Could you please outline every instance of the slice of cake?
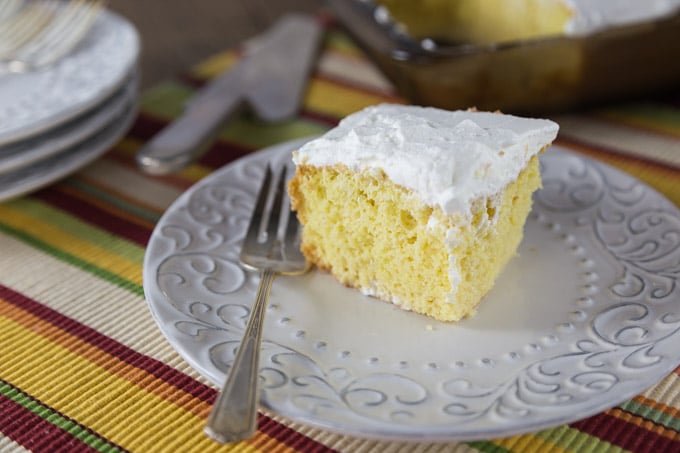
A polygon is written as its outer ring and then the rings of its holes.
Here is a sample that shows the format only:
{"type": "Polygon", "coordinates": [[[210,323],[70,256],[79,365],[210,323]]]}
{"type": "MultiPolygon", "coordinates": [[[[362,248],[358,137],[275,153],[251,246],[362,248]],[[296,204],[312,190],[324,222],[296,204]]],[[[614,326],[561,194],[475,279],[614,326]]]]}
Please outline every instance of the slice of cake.
{"type": "Polygon", "coordinates": [[[558,126],[552,121],[476,111],[450,111],[412,106],[378,105],[346,117],[337,127],[294,152],[295,174],[288,187],[292,205],[302,224],[302,252],[320,268],[328,271],[342,283],[404,308],[442,320],[459,320],[474,313],[481,298],[490,290],[503,267],[514,254],[521,240],[524,222],[530,210],[532,192],[541,185],[538,156],[556,137],[558,126]]]}

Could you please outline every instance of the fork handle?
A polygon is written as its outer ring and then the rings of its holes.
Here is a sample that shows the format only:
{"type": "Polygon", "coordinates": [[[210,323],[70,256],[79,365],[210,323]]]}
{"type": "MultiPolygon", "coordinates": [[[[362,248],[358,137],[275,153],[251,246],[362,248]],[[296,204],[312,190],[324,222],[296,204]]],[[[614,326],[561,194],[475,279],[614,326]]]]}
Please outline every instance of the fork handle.
{"type": "Polygon", "coordinates": [[[267,303],[275,274],[271,269],[266,269],[261,272],[261,278],[257,294],[243,338],[225,384],[214,405],[206,424],[204,431],[211,439],[221,443],[237,442],[251,437],[257,428],[259,364],[260,347],[267,303]]]}

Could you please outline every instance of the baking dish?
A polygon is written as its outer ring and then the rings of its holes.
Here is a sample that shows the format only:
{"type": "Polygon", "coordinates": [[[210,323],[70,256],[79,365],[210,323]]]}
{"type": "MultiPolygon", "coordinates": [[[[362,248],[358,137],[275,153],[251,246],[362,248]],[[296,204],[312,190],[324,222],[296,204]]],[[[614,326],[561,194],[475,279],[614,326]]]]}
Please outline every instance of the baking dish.
{"type": "Polygon", "coordinates": [[[680,84],[680,13],[646,22],[609,28],[584,36],[560,36],[497,44],[481,45],[466,44],[450,45],[430,39],[412,39],[391,20],[384,8],[365,0],[327,0],[332,11],[396,87],[400,94],[413,103],[451,109],[474,106],[480,109],[531,114],[563,111],[607,101],[617,101],[679,88],[680,84]]]}

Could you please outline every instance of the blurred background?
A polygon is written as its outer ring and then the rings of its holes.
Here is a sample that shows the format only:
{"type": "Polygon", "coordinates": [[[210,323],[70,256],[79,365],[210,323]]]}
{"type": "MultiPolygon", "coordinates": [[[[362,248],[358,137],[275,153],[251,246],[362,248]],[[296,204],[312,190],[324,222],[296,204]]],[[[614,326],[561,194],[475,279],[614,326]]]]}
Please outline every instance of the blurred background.
{"type": "Polygon", "coordinates": [[[141,68],[143,76],[142,87],[149,87],[160,80],[185,71],[195,64],[216,53],[238,45],[245,39],[263,31],[285,12],[290,11],[317,12],[322,4],[321,0],[230,0],[226,1],[206,0],[165,0],[161,2],[153,2],[134,0],[111,0],[108,7],[121,14],[134,23],[141,36],[142,44],[141,68]]]}
{"type": "MultiPolygon", "coordinates": [[[[134,23],[142,37],[142,90],[161,80],[183,72],[211,55],[235,47],[266,29],[285,12],[294,11],[317,13],[324,7],[334,12],[339,22],[347,26],[382,71],[394,84],[401,95],[414,103],[453,109],[474,105],[478,108],[536,115],[568,110],[585,105],[630,99],[656,92],[676,93],[680,82],[680,14],[659,28],[647,23],[600,34],[588,39],[536,39],[525,41],[519,36],[518,45],[493,48],[475,47],[474,51],[456,49],[454,54],[427,55],[425,59],[391,57],[395,54],[373,39],[376,35],[359,24],[362,18],[375,17],[370,13],[337,14],[349,4],[370,3],[341,0],[232,0],[225,2],[210,0],[147,2],[132,0],[111,0],[109,6],[134,23]]],[[[441,14],[427,12],[428,2],[405,2],[386,0],[374,0],[375,4],[393,4],[406,10],[390,9],[408,19],[423,18],[416,25],[428,32],[440,22],[441,14]]],[[[466,2],[474,7],[472,17],[479,18],[485,32],[494,31],[488,20],[494,17],[494,8],[477,11],[482,4],[466,2]]],[[[525,20],[509,7],[507,13],[514,16],[512,33],[530,28],[531,18],[525,20]]],[[[458,30],[466,21],[453,26],[444,19],[444,28],[458,30]]],[[[554,11],[544,12],[551,17],[560,15],[554,11]]]]}

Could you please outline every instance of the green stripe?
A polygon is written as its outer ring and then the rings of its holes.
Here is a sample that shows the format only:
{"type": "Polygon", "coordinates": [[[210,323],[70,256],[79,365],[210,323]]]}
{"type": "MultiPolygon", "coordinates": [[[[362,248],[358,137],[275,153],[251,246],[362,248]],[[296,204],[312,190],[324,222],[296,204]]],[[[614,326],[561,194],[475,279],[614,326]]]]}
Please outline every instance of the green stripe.
{"type": "Polygon", "coordinates": [[[286,122],[264,125],[251,118],[242,116],[229,122],[223,130],[221,137],[226,140],[247,147],[254,149],[258,149],[300,138],[316,135],[320,135],[328,130],[329,126],[324,124],[320,124],[310,121],[298,120],[286,122]]]}
{"type": "Polygon", "coordinates": [[[644,418],[671,430],[680,431],[680,419],[672,415],[655,409],[649,406],[644,405],[632,400],[630,400],[618,406],[625,411],[644,418]]]}
{"type": "Polygon", "coordinates": [[[129,241],[113,235],[96,227],[81,221],[77,218],[47,204],[30,198],[21,198],[12,202],[12,207],[33,218],[38,222],[42,222],[57,225],[61,230],[66,231],[70,234],[104,249],[109,252],[140,265],[143,263],[145,249],[129,241]]]}
{"type": "Polygon", "coordinates": [[[0,231],[12,236],[52,256],[73,266],[90,273],[100,278],[135,294],[141,296],[144,294],[142,286],[125,279],[114,273],[101,268],[55,247],[25,232],[17,230],[7,225],[0,223],[0,231]]]}
{"type": "Polygon", "coordinates": [[[146,91],[140,100],[141,111],[149,113],[159,118],[168,120],[173,119],[181,114],[186,102],[195,91],[188,86],[176,82],[166,81],[146,91]]]}
{"type": "Polygon", "coordinates": [[[468,442],[467,445],[480,451],[486,453],[512,453],[511,451],[490,442],[484,441],[475,441],[473,442],[468,442]]]}
{"type": "Polygon", "coordinates": [[[0,379],[0,394],[11,400],[22,407],[66,432],[83,443],[96,450],[105,453],[119,452],[121,451],[118,447],[95,435],[75,422],[64,417],[48,407],[41,404],[37,401],[21,391],[5,382],[0,379]]]}
{"type": "Polygon", "coordinates": [[[328,30],[325,35],[325,42],[323,48],[346,52],[354,54],[362,54],[362,52],[351,38],[347,34],[334,30],[328,30]]]}
{"type": "MultiPolygon", "coordinates": [[[[299,138],[322,134],[328,130],[331,126],[309,119],[301,119],[272,123],[264,123],[260,121],[250,113],[246,111],[235,116],[225,124],[220,133],[220,139],[254,149],[258,149],[299,138]]],[[[172,82],[165,82],[149,92],[142,101],[142,111],[163,120],[170,120],[180,115],[186,102],[194,92],[190,87],[172,82]]]]}
{"type": "Polygon", "coordinates": [[[61,183],[83,192],[96,199],[104,201],[109,205],[113,206],[127,213],[133,214],[137,218],[154,223],[160,219],[161,215],[154,211],[147,209],[123,199],[89,184],[85,181],[78,178],[69,178],[61,183]]]}

